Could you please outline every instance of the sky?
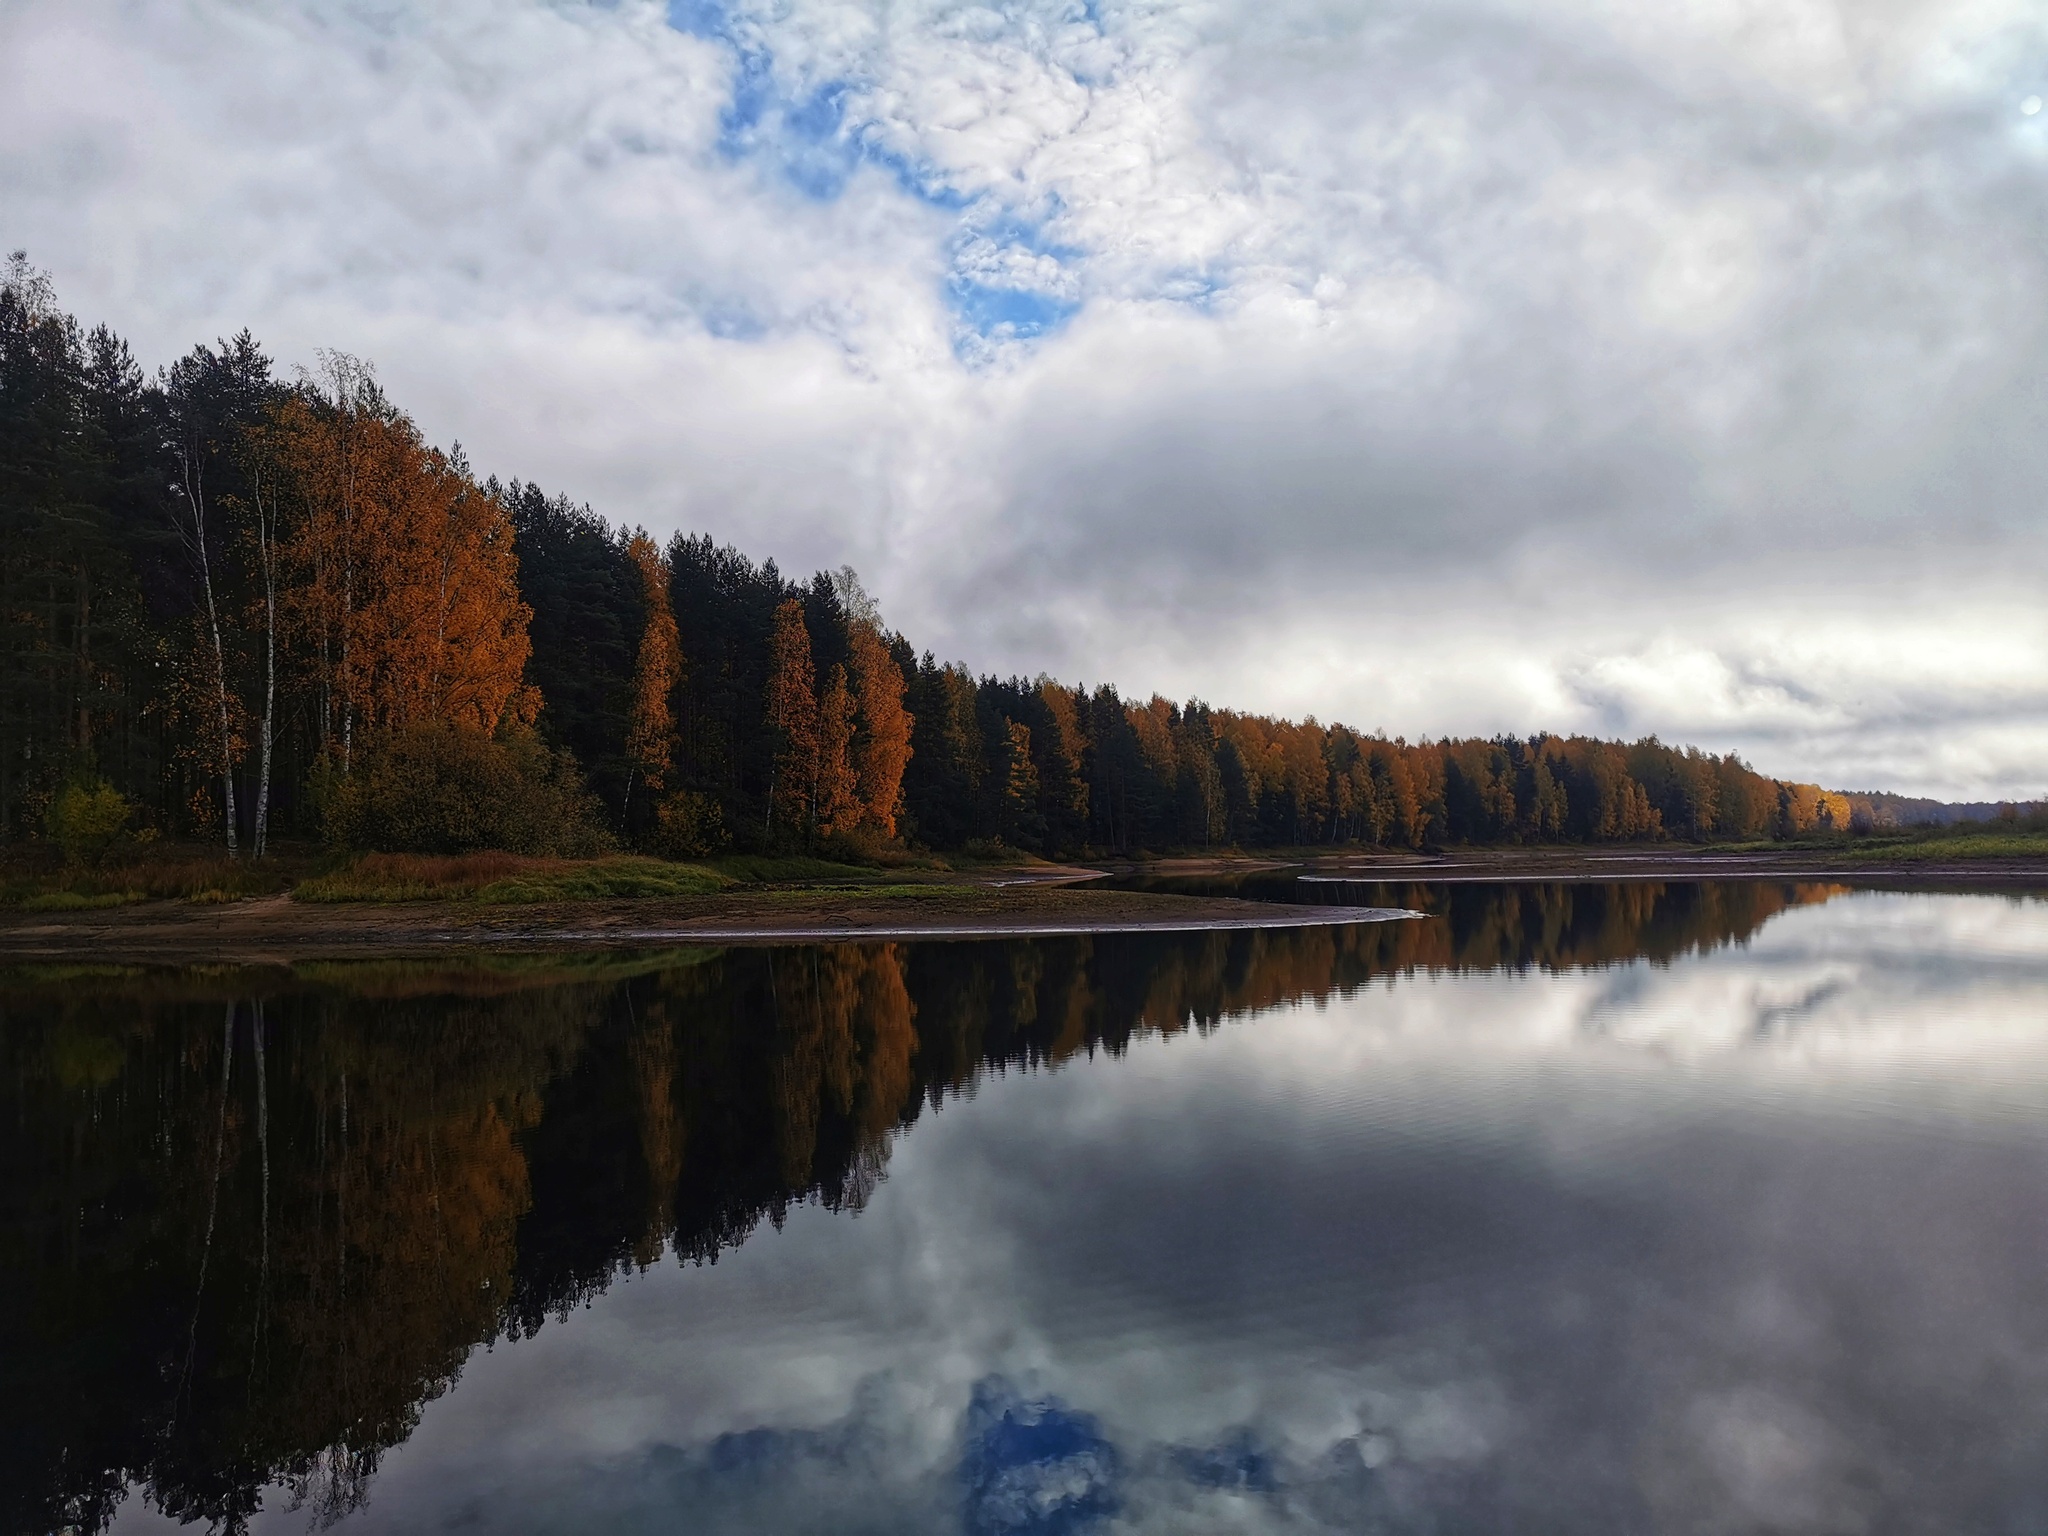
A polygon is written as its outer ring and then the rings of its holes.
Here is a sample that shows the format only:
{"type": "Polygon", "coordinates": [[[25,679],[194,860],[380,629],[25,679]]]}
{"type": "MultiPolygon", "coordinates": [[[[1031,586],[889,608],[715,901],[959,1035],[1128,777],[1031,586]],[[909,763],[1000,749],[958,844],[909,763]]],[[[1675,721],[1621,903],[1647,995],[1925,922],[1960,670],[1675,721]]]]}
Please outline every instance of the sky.
{"type": "Polygon", "coordinates": [[[7,0],[0,8],[0,247],[25,249],[83,321],[111,323],[151,367],[246,324],[288,370],[333,347],[366,358],[430,438],[629,524],[707,532],[795,574],[852,563],[894,627],[975,671],[1056,676],[1417,736],[1571,731],[1694,742],[1787,778],[1969,798],[2040,797],[2048,779],[2048,12],[2034,0],[1025,0],[996,6],[932,0],[434,0],[7,0]]]}

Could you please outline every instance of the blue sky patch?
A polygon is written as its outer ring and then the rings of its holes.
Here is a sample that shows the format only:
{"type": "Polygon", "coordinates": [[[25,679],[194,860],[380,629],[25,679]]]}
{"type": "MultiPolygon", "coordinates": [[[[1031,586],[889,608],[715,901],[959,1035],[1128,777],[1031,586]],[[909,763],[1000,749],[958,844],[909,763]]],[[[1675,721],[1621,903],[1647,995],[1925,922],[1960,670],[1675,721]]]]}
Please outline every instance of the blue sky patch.
{"type": "Polygon", "coordinates": [[[948,283],[950,305],[963,324],[983,339],[994,341],[1035,339],[1056,330],[1081,307],[1079,302],[1025,289],[989,286],[955,279],[948,283]]]}
{"type": "Polygon", "coordinates": [[[1027,1401],[1004,1379],[990,1376],[976,1385],[966,1418],[960,1471],[965,1493],[964,1527],[970,1536],[1065,1536],[1089,1529],[1117,1510],[1118,1455],[1093,1416],[1073,1411],[1055,1399],[1027,1401]]]}
{"type": "MultiPolygon", "coordinates": [[[[841,196],[854,173],[865,164],[886,173],[904,193],[924,205],[959,215],[957,230],[947,243],[950,270],[939,295],[955,319],[958,357],[970,362],[987,358],[992,347],[1041,338],[1057,330],[1084,305],[1075,271],[1087,253],[1048,239],[1045,228],[1061,209],[1056,199],[1027,215],[990,196],[965,194],[938,165],[885,146],[848,119],[847,105],[861,90],[861,81],[833,78],[798,94],[778,69],[772,48],[722,0],[669,0],[668,21],[679,30],[723,43],[732,52],[731,99],[721,116],[720,151],[731,160],[766,165],[806,198],[828,203],[841,196]]],[[[744,323],[730,326],[706,316],[707,329],[739,339],[752,333],[744,323]]],[[[1082,13],[1099,25],[1092,0],[1085,0],[1082,13]]]]}

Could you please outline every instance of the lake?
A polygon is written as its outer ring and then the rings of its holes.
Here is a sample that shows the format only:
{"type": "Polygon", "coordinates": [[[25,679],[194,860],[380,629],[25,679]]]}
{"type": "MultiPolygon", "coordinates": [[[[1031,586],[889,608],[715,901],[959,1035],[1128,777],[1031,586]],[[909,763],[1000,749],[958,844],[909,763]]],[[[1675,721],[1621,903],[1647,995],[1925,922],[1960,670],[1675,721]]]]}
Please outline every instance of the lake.
{"type": "Polygon", "coordinates": [[[473,958],[242,970],[16,969],[0,980],[0,1518],[9,1529],[636,1532],[2010,1532],[2048,1530],[2048,901],[1999,895],[1857,892],[1819,883],[1641,883],[1317,888],[1309,898],[1416,907],[1417,921],[1265,932],[473,958]]]}

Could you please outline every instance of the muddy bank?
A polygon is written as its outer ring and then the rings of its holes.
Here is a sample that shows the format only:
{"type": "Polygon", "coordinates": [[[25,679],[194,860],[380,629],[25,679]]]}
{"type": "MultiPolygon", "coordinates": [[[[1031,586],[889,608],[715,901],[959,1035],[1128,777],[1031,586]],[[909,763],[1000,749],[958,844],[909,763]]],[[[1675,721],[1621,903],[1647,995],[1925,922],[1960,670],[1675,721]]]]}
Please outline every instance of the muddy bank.
{"type": "Polygon", "coordinates": [[[18,961],[53,960],[176,963],[261,963],[304,959],[431,955],[472,947],[549,948],[1002,937],[1316,926],[1405,918],[1408,912],[1336,905],[1281,905],[1236,899],[1106,890],[1071,881],[1029,880],[1015,884],[933,885],[883,893],[858,889],[736,891],[701,897],[490,906],[469,902],[316,904],[280,896],[211,906],[161,900],[102,910],[61,913],[0,912],[0,957],[18,961]]]}
{"type": "Polygon", "coordinates": [[[2048,887],[2048,857],[2009,858],[1901,859],[1801,850],[1725,853],[1661,848],[1626,852],[1561,849],[1479,849],[1430,854],[1306,854],[1296,858],[1184,858],[1108,863],[1098,866],[1114,879],[1190,880],[1248,875],[1290,874],[1302,880],[1439,882],[1814,879],[1902,888],[2048,887]]]}

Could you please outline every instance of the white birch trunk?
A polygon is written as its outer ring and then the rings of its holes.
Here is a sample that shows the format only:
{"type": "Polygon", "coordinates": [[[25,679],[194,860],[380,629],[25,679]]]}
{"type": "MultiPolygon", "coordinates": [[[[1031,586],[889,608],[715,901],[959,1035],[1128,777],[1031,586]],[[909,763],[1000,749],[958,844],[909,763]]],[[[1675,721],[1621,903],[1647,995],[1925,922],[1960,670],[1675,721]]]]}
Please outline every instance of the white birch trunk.
{"type": "Polygon", "coordinates": [[[225,676],[225,656],[210,566],[202,473],[197,443],[187,443],[181,456],[185,491],[191,522],[189,531],[180,526],[201,576],[215,669],[215,692],[222,756],[223,806],[226,847],[231,858],[238,854],[232,722],[225,676]]]}
{"type": "Polygon", "coordinates": [[[253,832],[253,858],[262,859],[267,851],[267,827],[273,754],[276,683],[276,624],[277,612],[275,574],[276,490],[273,486],[271,509],[265,512],[260,474],[256,481],[259,553],[265,588],[265,697],[260,736],[260,764],[253,832]]]}

